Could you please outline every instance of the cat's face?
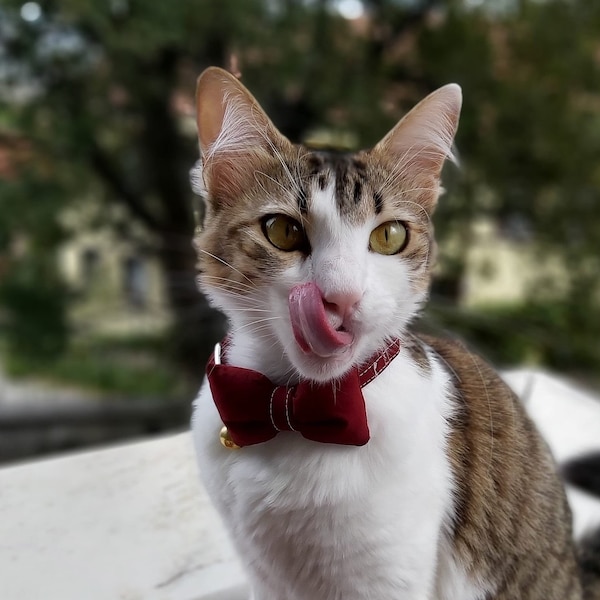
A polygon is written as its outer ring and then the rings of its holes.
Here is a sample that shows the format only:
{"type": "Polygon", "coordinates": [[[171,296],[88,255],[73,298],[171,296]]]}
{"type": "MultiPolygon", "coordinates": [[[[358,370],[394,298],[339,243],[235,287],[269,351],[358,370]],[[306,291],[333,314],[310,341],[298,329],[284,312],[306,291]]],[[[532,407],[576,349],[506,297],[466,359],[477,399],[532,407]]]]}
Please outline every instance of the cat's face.
{"type": "Polygon", "coordinates": [[[199,127],[208,202],[205,229],[194,241],[198,251],[201,289],[231,320],[233,334],[263,338],[265,346],[277,345],[290,365],[304,377],[319,381],[336,378],[402,333],[426,298],[435,249],[430,218],[439,192],[439,171],[449,151],[458,116],[460,93],[456,86],[447,86],[423,102],[372,150],[351,155],[312,151],[283,139],[246,89],[224,71],[209,69],[200,80],[198,93],[199,127]]]}

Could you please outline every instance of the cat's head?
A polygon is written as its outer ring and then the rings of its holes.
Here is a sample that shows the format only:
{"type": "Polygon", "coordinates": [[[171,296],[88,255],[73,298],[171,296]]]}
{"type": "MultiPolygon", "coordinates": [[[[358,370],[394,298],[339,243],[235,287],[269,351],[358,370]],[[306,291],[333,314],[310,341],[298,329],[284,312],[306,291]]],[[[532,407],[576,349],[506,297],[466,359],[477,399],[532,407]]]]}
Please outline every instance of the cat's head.
{"type": "Polygon", "coordinates": [[[447,85],[425,98],[372,149],[348,155],[316,151],[289,142],[276,128],[245,87],[224,70],[210,68],[199,78],[197,94],[198,127],[202,161],[202,178],[206,193],[205,229],[194,239],[199,259],[199,284],[210,300],[230,318],[233,334],[263,338],[265,347],[276,347],[283,359],[302,376],[321,382],[339,376],[394,338],[401,336],[426,299],[435,252],[431,216],[440,192],[440,173],[444,162],[449,156],[459,117],[462,93],[457,85],[447,85]]]}

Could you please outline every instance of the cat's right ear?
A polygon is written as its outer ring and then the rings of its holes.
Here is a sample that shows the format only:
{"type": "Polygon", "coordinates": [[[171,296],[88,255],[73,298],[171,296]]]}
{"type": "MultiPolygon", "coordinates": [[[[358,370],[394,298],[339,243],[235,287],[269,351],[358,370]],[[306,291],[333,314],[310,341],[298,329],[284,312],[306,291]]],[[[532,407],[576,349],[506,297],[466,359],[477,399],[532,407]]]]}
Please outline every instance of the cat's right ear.
{"type": "Polygon", "coordinates": [[[211,67],[204,71],[198,79],[196,97],[198,133],[203,166],[203,177],[209,201],[220,203],[232,203],[249,184],[249,179],[260,166],[260,162],[273,156],[285,145],[291,144],[276,128],[251,94],[233,75],[219,68],[211,67]]]}
{"type": "Polygon", "coordinates": [[[440,192],[440,176],[445,159],[454,159],[452,152],[453,141],[458,125],[462,99],[461,88],[455,84],[448,84],[430,94],[410,111],[374,148],[374,152],[393,164],[396,175],[394,179],[398,184],[414,189],[414,200],[422,205],[430,214],[433,210],[440,192]]]}

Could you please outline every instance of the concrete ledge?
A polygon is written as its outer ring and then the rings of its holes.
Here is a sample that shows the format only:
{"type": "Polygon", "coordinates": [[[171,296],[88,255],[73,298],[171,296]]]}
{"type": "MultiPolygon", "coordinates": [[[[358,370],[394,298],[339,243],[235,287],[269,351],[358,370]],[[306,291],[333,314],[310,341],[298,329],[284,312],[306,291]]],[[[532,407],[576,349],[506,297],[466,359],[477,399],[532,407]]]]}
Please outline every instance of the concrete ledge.
{"type": "MultiPolygon", "coordinates": [[[[149,441],[0,469],[0,596],[9,600],[215,600],[242,600],[249,596],[244,576],[221,524],[198,481],[190,436],[186,433],[149,441]]],[[[542,373],[520,371],[506,374],[507,381],[521,394],[528,409],[546,436],[558,459],[564,460],[588,450],[600,448],[600,401],[566,382],[542,373]]],[[[575,512],[576,533],[600,524],[600,502],[570,489],[569,497],[575,512]]]]}
{"type": "Polygon", "coordinates": [[[0,596],[12,600],[117,600],[192,600],[214,598],[237,600],[244,597],[244,577],[216,514],[199,484],[190,437],[187,433],[161,439],[1,469],[0,476],[0,596]]]}

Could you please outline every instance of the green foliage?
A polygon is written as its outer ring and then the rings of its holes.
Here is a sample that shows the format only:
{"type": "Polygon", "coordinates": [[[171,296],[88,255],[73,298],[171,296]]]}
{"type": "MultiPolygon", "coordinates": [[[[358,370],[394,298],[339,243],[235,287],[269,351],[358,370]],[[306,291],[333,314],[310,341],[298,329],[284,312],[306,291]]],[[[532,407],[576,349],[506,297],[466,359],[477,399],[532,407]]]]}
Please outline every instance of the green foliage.
{"type": "Polygon", "coordinates": [[[457,143],[463,158],[463,172],[453,183],[452,193],[440,202],[439,229],[442,236],[468,230],[467,224],[472,217],[484,215],[505,223],[517,221],[523,224],[539,251],[561,256],[568,268],[567,292],[573,299],[586,302],[598,288],[598,241],[600,234],[600,172],[596,155],[600,144],[600,113],[596,99],[598,93],[596,32],[600,19],[600,4],[581,1],[551,0],[547,2],[521,2],[512,10],[498,14],[487,11],[490,1],[479,11],[468,11],[456,6],[438,28],[424,32],[420,39],[420,51],[424,70],[437,80],[443,77],[456,80],[463,86],[465,102],[457,143]],[[581,287],[587,288],[589,294],[579,297],[581,287]]]}
{"type": "Polygon", "coordinates": [[[35,359],[30,353],[15,355],[8,351],[4,355],[7,373],[14,377],[34,376],[43,378],[57,385],[67,385],[105,394],[128,396],[141,399],[157,399],[165,400],[187,397],[192,393],[172,364],[165,360],[164,348],[168,341],[159,336],[136,336],[129,338],[91,337],[75,339],[66,352],[44,360],[35,359]]]}
{"type": "Polygon", "coordinates": [[[5,321],[3,331],[6,341],[8,354],[16,358],[25,358],[38,361],[51,360],[66,348],[68,332],[65,311],[65,287],[55,273],[55,265],[41,262],[23,261],[13,265],[9,274],[4,277],[0,286],[0,304],[3,308],[5,321]]]}
{"type": "Polygon", "coordinates": [[[563,373],[579,376],[586,372],[594,374],[596,383],[600,382],[596,368],[600,363],[600,347],[597,342],[600,337],[600,321],[583,312],[579,305],[566,302],[539,301],[515,305],[484,306],[477,309],[466,311],[433,302],[428,309],[424,320],[425,328],[438,333],[443,330],[460,333],[470,345],[496,364],[506,367],[521,365],[545,366],[563,373]]]}
{"type": "Polygon", "coordinates": [[[0,279],[0,331],[5,338],[8,353],[16,359],[43,361],[53,358],[65,349],[68,339],[68,330],[66,314],[69,294],[57,270],[56,251],[58,244],[64,240],[64,233],[58,221],[58,212],[61,205],[61,190],[55,181],[43,176],[36,165],[32,168],[24,169],[20,181],[0,181],[0,256],[4,257],[2,275],[0,279]]]}
{"type": "MultiPolygon", "coordinates": [[[[25,101],[0,104],[0,128],[18,132],[31,146],[38,173],[0,186],[0,253],[6,253],[24,233],[30,249],[15,265],[24,275],[11,274],[2,288],[22,277],[29,282],[33,306],[45,305],[39,294],[56,295],[58,316],[67,298],[57,276],[38,289],[36,277],[54,271],[46,264],[63,235],[55,217],[65,205],[90,201],[123,207],[113,225],[125,234],[133,220],[142,225],[155,237],[177,323],[174,327],[180,363],[195,371],[221,326],[197,299],[193,278],[194,259],[188,242],[193,229],[187,171],[198,155],[192,119],[180,105],[192,100],[196,75],[209,64],[227,66],[234,55],[246,82],[284,133],[299,142],[325,126],[365,147],[373,143],[415,102],[440,85],[455,80],[463,86],[465,103],[458,139],[462,170],[449,169],[444,183],[450,192],[441,199],[435,222],[442,250],[447,240],[462,240],[441,258],[457,290],[463,273],[474,221],[483,216],[504,224],[520,222],[530,244],[543,254],[560,256],[566,265],[567,281],[559,284],[562,305],[581,309],[562,312],[547,306],[551,282],[531,281],[536,310],[499,310],[494,320],[509,323],[486,334],[499,356],[536,357],[551,364],[572,359],[541,344],[521,343],[512,323],[531,317],[535,329],[550,326],[568,338],[575,357],[589,365],[596,355],[587,351],[590,329],[580,315],[597,315],[600,224],[600,118],[597,32],[600,26],[600,3],[581,0],[499,2],[487,0],[476,9],[461,0],[363,0],[369,16],[359,24],[341,19],[331,0],[273,2],[269,0],[191,0],[159,2],[72,0],[42,3],[43,19],[30,24],[19,19],[20,0],[5,0],[0,17],[12,22],[3,39],[3,58],[22,67],[12,84],[30,83],[37,91],[25,101]],[[549,320],[544,327],[538,321],[547,310],[549,320]]],[[[34,339],[46,325],[24,318],[18,331],[34,339]]],[[[4,298],[13,312],[29,304],[9,290],[4,298]]],[[[46,319],[46,324],[63,322],[59,316],[46,319]]],[[[467,320],[455,324],[470,331],[467,320]]]]}

